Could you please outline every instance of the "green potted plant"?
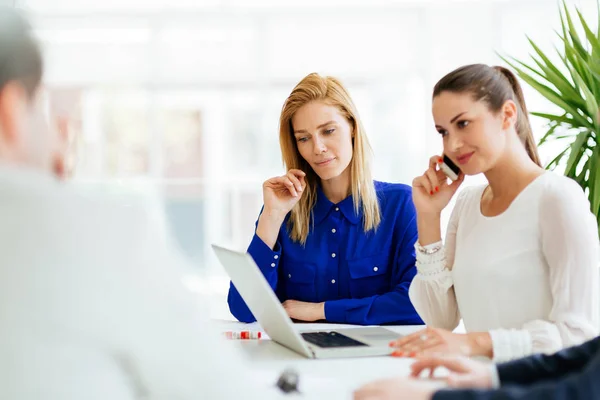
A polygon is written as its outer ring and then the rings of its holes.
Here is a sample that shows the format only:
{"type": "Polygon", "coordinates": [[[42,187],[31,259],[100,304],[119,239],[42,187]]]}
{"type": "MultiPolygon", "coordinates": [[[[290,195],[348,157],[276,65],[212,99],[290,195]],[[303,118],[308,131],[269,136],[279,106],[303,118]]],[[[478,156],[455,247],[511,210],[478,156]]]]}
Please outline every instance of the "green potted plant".
{"type": "MultiPolygon", "coordinates": [[[[546,120],[548,129],[538,144],[560,141],[565,145],[546,167],[551,170],[558,166],[565,167],[565,175],[575,180],[583,188],[589,199],[592,211],[597,219],[600,231],[600,147],[598,143],[600,137],[600,29],[594,33],[580,11],[576,9],[577,18],[573,18],[564,1],[559,13],[563,32],[557,32],[561,44],[560,48],[556,48],[557,57],[554,63],[529,37],[528,39],[534,52],[531,56],[532,62],[526,63],[513,58],[502,57],[517,73],[520,78],[551,102],[560,108],[561,112],[554,114],[532,112],[531,114],[546,120]],[[579,34],[575,21],[579,26],[579,34]]],[[[599,4],[598,19],[600,27],[600,6],[599,4]]]]}

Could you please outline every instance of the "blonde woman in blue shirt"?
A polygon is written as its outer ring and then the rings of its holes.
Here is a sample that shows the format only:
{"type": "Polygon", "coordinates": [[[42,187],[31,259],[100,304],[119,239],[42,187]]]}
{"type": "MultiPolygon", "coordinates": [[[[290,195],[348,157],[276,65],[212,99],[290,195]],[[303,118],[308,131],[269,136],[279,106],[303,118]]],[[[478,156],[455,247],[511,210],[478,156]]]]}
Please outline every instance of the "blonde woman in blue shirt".
{"type": "MultiPolygon", "coordinates": [[[[248,250],[292,319],[306,321],[326,320],[330,322],[369,325],[376,324],[423,324],[408,298],[408,289],[416,272],[414,244],[417,239],[416,215],[409,186],[372,181],[370,146],[350,95],[338,79],[310,74],[297,85],[285,102],[280,117],[280,143],[287,174],[269,179],[263,185],[264,206],[257,223],[256,231],[248,250]]],[[[231,312],[239,321],[250,322],[256,320],[232,284],[227,298],[231,312]]]]}

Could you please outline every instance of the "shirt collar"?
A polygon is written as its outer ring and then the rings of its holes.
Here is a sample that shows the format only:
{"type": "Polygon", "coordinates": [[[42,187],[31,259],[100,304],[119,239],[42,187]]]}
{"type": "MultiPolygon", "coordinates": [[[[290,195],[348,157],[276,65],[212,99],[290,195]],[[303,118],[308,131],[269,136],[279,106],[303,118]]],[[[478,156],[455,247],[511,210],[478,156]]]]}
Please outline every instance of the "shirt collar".
{"type": "Polygon", "coordinates": [[[317,186],[317,198],[315,206],[313,208],[314,223],[319,224],[332,212],[338,212],[337,208],[347,220],[353,224],[359,224],[361,217],[361,212],[359,208],[359,214],[357,215],[354,210],[353,197],[349,195],[347,198],[336,204],[332,203],[325,195],[320,186],[317,186]]]}

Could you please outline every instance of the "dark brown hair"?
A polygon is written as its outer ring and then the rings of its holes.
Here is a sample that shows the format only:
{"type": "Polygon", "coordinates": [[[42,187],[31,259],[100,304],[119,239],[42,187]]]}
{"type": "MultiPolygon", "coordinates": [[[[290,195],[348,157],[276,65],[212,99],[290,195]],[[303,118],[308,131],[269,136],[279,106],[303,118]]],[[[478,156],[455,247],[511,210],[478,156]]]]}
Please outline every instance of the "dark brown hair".
{"type": "Polygon", "coordinates": [[[523,143],[529,156],[537,165],[541,165],[539,156],[529,120],[528,113],[520,84],[514,74],[509,70],[500,66],[491,67],[483,64],[474,64],[461,67],[451,72],[445,76],[435,85],[433,93],[434,98],[445,91],[456,93],[470,93],[476,101],[484,101],[491,112],[499,112],[506,101],[511,99],[517,106],[517,115],[516,130],[519,137],[523,143]]]}
{"type": "Polygon", "coordinates": [[[17,82],[23,86],[30,97],[33,97],[40,85],[42,77],[43,64],[41,52],[37,42],[32,33],[30,25],[23,15],[12,7],[0,6],[0,92],[9,82],[17,82]]]}

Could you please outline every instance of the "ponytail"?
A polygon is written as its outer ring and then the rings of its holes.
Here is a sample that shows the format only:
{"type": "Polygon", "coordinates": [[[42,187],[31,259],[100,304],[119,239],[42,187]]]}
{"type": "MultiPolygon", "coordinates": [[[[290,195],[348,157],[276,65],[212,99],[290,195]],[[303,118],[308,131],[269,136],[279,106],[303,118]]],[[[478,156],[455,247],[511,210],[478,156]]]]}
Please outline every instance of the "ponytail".
{"type": "Polygon", "coordinates": [[[522,89],[515,75],[507,68],[500,66],[495,66],[494,69],[502,74],[508,81],[512,89],[514,96],[514,100],[518,108],[518,112],[516,128],[518,136],[520,137],[523,142],[529,156],[538,166],[542,166],[530,123],[522,89]]]}

